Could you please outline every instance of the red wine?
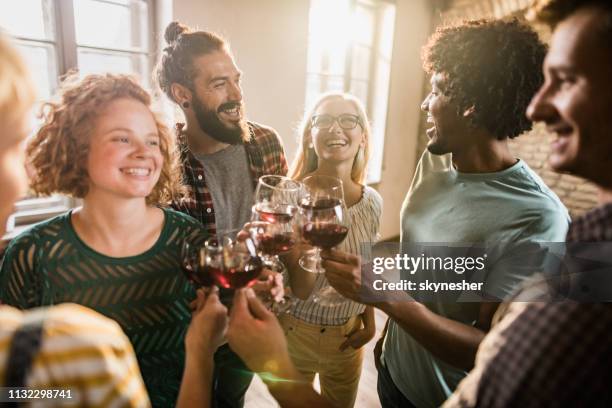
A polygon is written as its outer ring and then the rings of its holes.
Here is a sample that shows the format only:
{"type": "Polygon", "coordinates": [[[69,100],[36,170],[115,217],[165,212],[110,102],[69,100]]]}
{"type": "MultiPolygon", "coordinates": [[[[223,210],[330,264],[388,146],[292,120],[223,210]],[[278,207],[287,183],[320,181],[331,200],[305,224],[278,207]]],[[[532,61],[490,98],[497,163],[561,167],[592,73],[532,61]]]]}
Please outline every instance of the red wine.
{"type": "Polygon", "coordinates": [[[331,210],[336,207],[341,205],[341,201],[339,199],[331,198],[322,198],[315,201],[305,200],[300,203],[300,207],[304,210],[309,211],[314,211],[331,210]]]}
{"type": "Polygon", "coordinates": [[[194,275],[195,279],[194,278],[195,282],[202,286],[209,287],[215,284],[215,282],[211,272],[212,267],[206,266],[202,268],[197,268],[194,275]]]}
{"type": "Polygon", "coordinates": [[[274,205],[264,204],[260,203],[255,206],[255,210],[258,214],[260,219],[263,221],[271,223],[287,223],[291,221],[293,217],[297,210],[295,206],[289,205],[274,205]]]}
{"type": "Polygon", "coordinates": [[[328,222],[319,222],[315,223],[311,222],[312,223],[306,223],[303,227],[302,234],[305,240],[312,245],[325,249],[329,249],[341,243],[345,239],[348,232],[348,228],[339,224],[328,222]]]}
{"type": "Polygon", "coordinates": [[[228,289],[238,289],[243,287],[253,285],[261,273],[263,268],[263,263],[257,257],[256,260],[247,263],[244,268],[239,269],[237,268],[211,268],[211,273],[217,283],[222,287],[228,289]]]}
{"type": "Polygon", "coordinates": [[[182,268],[183,271],[188,280],[197,287],[209,287],[215,284],[215,282],[210,272],[210,267],[206,267],[202,268],[196,266],[190,265],[184,265],[182,268]]]}
{"type": "Polygon", "coordinates": [[[291,233],[286,234],[276,234],[272,235],[264,234],[258,237],[259,243],[259,247],[262,252],[267,255],[277,255],[288,251],[292,249],[295,243],[291,233]]]}

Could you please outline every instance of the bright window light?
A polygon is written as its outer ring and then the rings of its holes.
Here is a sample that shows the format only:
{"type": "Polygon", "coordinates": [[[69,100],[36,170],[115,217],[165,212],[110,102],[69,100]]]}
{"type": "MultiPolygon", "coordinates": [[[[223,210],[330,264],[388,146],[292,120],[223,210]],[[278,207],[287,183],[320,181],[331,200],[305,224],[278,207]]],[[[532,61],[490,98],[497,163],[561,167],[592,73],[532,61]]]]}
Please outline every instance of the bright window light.
{"type": "Polygon", "coordinates": [[[372,125],[371,153],[367,181],[372,184],[379,181],[381,176],[389,83],[395,16],[395,5],[379,0],[311,0],[309,27],[309,41],[307,63],[306,94],[305,106],[311,106],[321,93],[331,91],[338,91],[351,93],[360,99],[366,108],[372,125]]]}

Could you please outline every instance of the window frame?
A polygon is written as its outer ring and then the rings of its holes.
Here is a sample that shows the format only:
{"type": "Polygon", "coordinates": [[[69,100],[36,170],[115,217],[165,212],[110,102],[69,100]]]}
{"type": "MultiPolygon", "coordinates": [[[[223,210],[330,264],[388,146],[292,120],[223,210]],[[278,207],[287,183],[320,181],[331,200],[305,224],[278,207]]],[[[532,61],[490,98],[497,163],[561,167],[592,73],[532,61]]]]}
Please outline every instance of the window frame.
{"type": "MultiPolygon", "coordinates": [[[[157,0],[133,0],[147,5],[147,17],[148,30],[147,46],[146,50],[99,47],[88,45],[78,45],[76,37],[76,24],[73,0],[43,0],[48,4],[42,3],[42,7],[50,8],[52,38],[37,38],[33,36],[17,35],[11,35],[16,43],[50,46],[54,48],[56,76],[50,75],[50,90],[52,95],[56,90],[59,84],[59,78],[78,68],[78,49],[91,49],[97,51],[135,55],[146,55],[147,66],[144,72],[148,73],[152,71],[157,53],[159,48],[155,40],[155,36],[157,25],[157,0]]],[[[63,213],[80,204],[80,200],[62,195],[55,195],[48,197],[27,196],[16,203],[15,210],[8,220],[5,239],[9,239],[30,226],[59,214],[63,213]]],[[[132,12],[130,30],[137,29],[134,19],[138,17],[132,12]]],[[[145,85],[151,85],[149,75],[145,75],[141,80],[145,85]]],[[[121,2],[110,0],[95,0],[102,3],[121,4],[121,2]]],[[[133,72],[141,77],[142,72],[133,72]]],[[[134,7],[133,4],[126,7],[134,7]]]]}
{"type": "MultiPolygon", "coordinates": [[[[380,91],[377,87],[377,78],[379,67],[379,60],[382,55],[381,37],[383,32],[384,14],[384,7],[390,5],[396,7],[396,2],[389,0],[349,0],[348,9],[350,14],[354,15],[358,7],[366,8],[374,17],[370,45],[361,43],[353,39],[347,44],[343,71],[341,75],[329,71],[329,53],[325,52],[322,56],[322,61],[317,71],[306,70],[306,102],[310,103],[311,91],[309,87],[310,79],[317,78],[319,83],[319,93],[328,91],[328,80],[342,78],[343,84],[342,92],[351,93],[353,83],[358,82],[367,83],[367,96],[364,102],[366,113],[370,119],[374,118],[375,111],[374,106],[375,100],[380,91]],[[352,71],[357,47],[367,48],[369,52],[369,59],[367,79],[354,77],[352,71]]],[[[380,182],[384,166],[381,160],[380,168],[375,171],[375,176],[371,175],[369,169],[367,179],[368,184],[376,184],[380,182]]],[[[386,131],[386,118],[385,125],[382,131],[381,145],[376,147],[379,151],[380,157],[384,157],[384,150],[386,131]]],[[[387,89],[386,94],[387,104],[391,89],[387,89]]],[[[311,45],[311,33],[309,33],[308,45],[309,49],[311,45]]],[[[370,140],[372,149],[374,143],[370,140]]],[[[372,125],[372,134],[375,131],[372,125]]],[[[391,67],[389,61],[389,72],[391,67]]],[[[394,26],[396,21],[394,17],[394,26]]]]}

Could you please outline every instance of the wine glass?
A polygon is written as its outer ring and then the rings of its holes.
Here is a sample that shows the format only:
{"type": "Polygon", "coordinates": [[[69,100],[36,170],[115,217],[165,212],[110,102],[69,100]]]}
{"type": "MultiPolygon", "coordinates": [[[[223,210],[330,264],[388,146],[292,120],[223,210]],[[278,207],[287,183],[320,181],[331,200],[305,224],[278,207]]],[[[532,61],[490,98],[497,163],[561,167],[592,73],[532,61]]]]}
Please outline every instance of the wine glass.
{"type": "Polygon", "coordinates": [[[257,254],[253,240],[248,237],[238,240],[237,235],[238,230],[232,230],[220,233],[216,239],[206,243],[206,247],[210,257],[207,259],[210,263],[209,270],[216,283],[223,288],[228,289],[237,289],[253,285],[259,277],[264,267],[262,259],[257,254]]]}
{"type": "MultiPolygon", "coordinates": [[[[284,267],[278,256],[291,250],[297,241],[297,232],[296,215],[298,211],[298,204],[303,191],[301,183],[284,176],[276,175],[267,175],[260,177],[255,193],[255,204],[252,210],[252,217],[247,229],[251,237],[256,244],[258,251],[268,269],[277,272],[283,271],[284,267]]],[[[281,300],[275,300],[269,295],[262,299],[274,313],[279,314],[289,312],[296,299],[290,295],[290,289],[285,286],[285,294],[281,300]]]]}
{"type": "MultiPolygon", "coordinates": [[[[266,175],[259,178],[258,184],[255,193],[255,204],[252,210],[252,216],[249,231],[267,268],[279,273],[285,268],[279,259],[279,255],[290,251],[296,243],[296,218],[298,203],[302,193],[302,184],[285,176],[275,175],[266,175]]],[[[276,301],[269,296],[263,300],[275,314],[287,313],[296,300],[288,294],[289,290],[285,287],[285,294],[282,300],[276,301]]]]}
{"type": "Polygon", "coordinates": [[[181,250],[181,264],[182,270],[190,283],[197,289],[201,287],[211,287],[215,282],[210,273],[209,264],[206,259],[207,255],[206,244],[202,245],[197,245],[187,240],[185,240],[182,245],[181,250]]]}
{"type": "Polygon", "coordinates": [[[295,244],[294,234],[295,224],[294,217],[297,212],[297,206],[303,188],[300,183],[284,176],[272,175],[260,176],[255,193],[255,204],[253,208],[249,231],[267,267],[274,271],[280,271],[284,268],[277,255],[290,251],[295,244]]]}
{"type": "MultiPolygon", "coordinates": [[[[292,229],[285,223],[274,223],[259,221],[254,221],[249,224],[249,232],[256,245],[259,254],[264,261],[264,265],[269,269],[280,273],[283,269],[283,265],[278,258],[278,255],[290,251],[295,244],[294,233],[288,229],[292,229]]],[[[272,311],[277,315],[282,313],[289,312],[291,306],[295,303],[295,299],[289,295],[289,289],[284,287],[285,294],[281,300],[274,300],[271,295],[265,296],[261,299],[268,307],[272,311]]]]}
{"type": "MultiPolygon", "coordinates": [[[[342,181],[334,177],[318,175],[314,175],[303,179],[304,195],[300,202],[300,229],[303,240],[314,247],[314,253],[302,256],[299,261],[301,267],[309,272],[318,273],[326,272],[321,265],[320,253],[322,249],[328,250],[340,244],[346,237],[348,233],[348,217],[344,199],[342,181]]],[[[345,300],[331,287],[325,287],[314,293],[312,299],[324,306],[334,306],[345,300]]]]}

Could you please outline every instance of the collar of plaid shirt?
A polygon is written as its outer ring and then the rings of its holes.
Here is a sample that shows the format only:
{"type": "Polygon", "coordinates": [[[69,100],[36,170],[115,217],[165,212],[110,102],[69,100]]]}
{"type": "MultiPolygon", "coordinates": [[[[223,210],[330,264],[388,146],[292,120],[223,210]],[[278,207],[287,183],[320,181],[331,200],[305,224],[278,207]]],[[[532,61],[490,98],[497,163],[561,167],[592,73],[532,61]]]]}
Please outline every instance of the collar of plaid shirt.
{"type": "Polygon", "coordinates": [[[568,232],[566,242],[589,242],[612,241],[612,203],[608,203],[590,211],[573,221],[568,232]]]}
{"type": "MultiPolygon", "coordinates": [[[[609,406],[612,399],[610,362],[611,352],[612,302],[599,302],[554,301],[550,302],[520,302],[515,305],[517,312],[513,318],[506,317],[504,328],[492,331],[483,342],[479,354],[493,356],[476,363],[481,365],[470,374],[477,387],[477,396],[471,395],[470,380],[453,395],[452,402],[444,406],[496,406],[500,407],[527,406],[609,406]]],[[[612,202],[594,209],[573,221],[567,236],[567,243],[588,243],[599,242],[608,243],[612,241],[612,202]]],[[[607,250],[603,256],[610,256],[607,250]]]]}
{"type": "MultiPolygon", "coordinates": [[[[186,134],[183,130],[185,123],[176,123],[176,129],[177,139],[180,152],[180,158],[183,170],[183,180],[187,190],[186,195],[179,201],[173,203],[172,207],[197,219],[203,224],[209,234],[213,235],[216,233],[215,212],[211,195],[206,183],[203,165],[188,148],[186,134]]],[[[279,136],[273,129],[251,122],[247,122],[250,134],[249,140],[244,144],[248,158],[254,189],[261,175],[271,174],[286,175],[288,170],[283,148],[279,136]]]]}

